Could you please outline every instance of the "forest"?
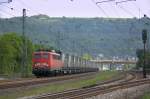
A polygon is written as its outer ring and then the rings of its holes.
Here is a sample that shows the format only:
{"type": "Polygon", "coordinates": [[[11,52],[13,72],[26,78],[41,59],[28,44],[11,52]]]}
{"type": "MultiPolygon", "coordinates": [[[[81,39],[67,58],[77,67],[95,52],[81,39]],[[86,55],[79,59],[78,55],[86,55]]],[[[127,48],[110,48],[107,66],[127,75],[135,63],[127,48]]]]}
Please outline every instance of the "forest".
{"type": "Polygon", "coordinates": [[[27,58],[26,66],[24,67],[22,67],[22,58],[24,57],[23,54],[22,46],[24,46],[23,41],[23,37],[18,35],[15,33],[7,33],[3,35],[0,35],[0,74],[7,75],[12,75],[16,74],[22,76],[22,74],[25,76],[31,75],[32,73],[32,53],[35,49],[35,44],[34,46],[30,40],[26,38],[27,44],[26,43],[27,47],[27,53],[28,51],[27,58]]]}
{"type": "MultiPolygon", "coordinates": [[[[102,54],[107,57],[118,56],[136,56],[136,49],[141,49],[143,45],[142,44],[142,29],[146,29],[150,32],[150,22],[149,18],[143,18],[139,19],[135,18],[86,18],[81,18],[55,17],[51,17],[44,15],[35,15],[37,16],[26,17],[25,26],[25,32],[27,37],[36,44],[44,45],[61,49],[63,52],[68,53],[74,53],[80,55],[85,54],[83,53],[88,53],[92,56],[97,56],[98,54],[102,54]]],[[[22,35],[22,18],[20,17],[13,17],[15,18],[4,19],[0,19],[0,34],[4,34],[8,32],[14,32],[20,35],[22,35]]]]}
{"type": "MultiPolygon", "coordinates": [[[[142,36],[142,30],[147,28],[148,34],[147,47],[149,50],[149,42],[150,34],[149,36],[150,27],[150,23],[149,19],[145,18],[138,19],[134,18],[130,19],[124,18],[120,19],[116,18],[71,18],[64,17],[60,18],[53,18],[43,15],[38,15],[36,16],[26,17],[25,24],[25,33],[27,44],[27,50],[28,54],[27,63],[26,67],[22,67],[22,58],[23,52],[22,48],[23,44],[22,29],[22,17],[17,17],[6,19],[0,19],[0,74],[8,75],[15,74],[20,75],[23,73],[27,74],[26,76],[32,74],[32,64],[31,60],[32,56],[32,52],[36,50],[37,48],[42,47],[51,48],[60,50],[65,53],[75,54],[81,56],[86,59],[86,58],[90,59],[99,55],[99,54],[103,54],[107,58],[115,56],[123,57],[127,56],[131,56],[138,57],[139,59],[137,66],[141,67],[143,63],[143,54],[142,47],[143,49],[142,36]]],[[[149,51],[147,51],[147,66],[149,66],[149,62],[150,56],[149,51]]]]}

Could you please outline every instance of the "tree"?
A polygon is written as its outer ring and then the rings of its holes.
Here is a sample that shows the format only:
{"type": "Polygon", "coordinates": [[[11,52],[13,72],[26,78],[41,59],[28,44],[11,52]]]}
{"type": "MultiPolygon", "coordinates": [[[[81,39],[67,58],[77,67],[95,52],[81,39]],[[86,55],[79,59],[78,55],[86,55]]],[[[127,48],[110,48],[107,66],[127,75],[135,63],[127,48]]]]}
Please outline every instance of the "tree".
{"type": "Polygon", "coordinates": [[[92,56],[86,53],[87,54],[85,54],[81,57],[86,60],[91,60],[92,58],[92,56]]]}
{"type": "MultiPolygon", "coordinates": [[[[138,68],[143,67],[144,57],[144,53],[143,49],[138,49],[136,52],[137,58],[138,56],[138,61],[136,65],[137,67],[138,68]]],[[[150,60],[149,62],[150,58],[150,50],[149,50],[147,51],[146,52],[146,68],[149,69],[150,69],[150,60]]]]}
{"type": "MultiPolygon", "coordinates": [[[[15,73],[21,73],[21,69],[22,55],[22,48],[23,42],[22,37],[18,35],[15,33],[7,33],[0,36],[0,69],[1,67],[0,71],[0,74],[7,74],[9,75],[15,73]]],[[[32,54],[34,47],[31,41],[26,38],[27,40],[28,59],[27,62],[28,60],[27,64],[28,62],[26,69],[28,74],[31,73],[31,66],[32,60],[31,62],[32,58],[31,60],[32,56],[32,54]]]]}

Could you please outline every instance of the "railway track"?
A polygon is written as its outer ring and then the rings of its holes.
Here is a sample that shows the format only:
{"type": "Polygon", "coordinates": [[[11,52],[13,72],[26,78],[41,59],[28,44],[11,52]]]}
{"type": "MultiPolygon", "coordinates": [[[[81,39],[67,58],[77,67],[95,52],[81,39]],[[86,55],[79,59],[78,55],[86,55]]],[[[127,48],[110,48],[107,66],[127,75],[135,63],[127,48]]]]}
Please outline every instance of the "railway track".
{"type": "Polygon", "coordinates": [[[129,82],[122,83],[108,86],[102,87],[92,88],[85,91],[79,94],[77,92],[76,95],[72,95],[74,94],[67,96],[63,97],[63,99],[81,99],[93,96],[97,96],[96,95],[108,93],[119,89],[123,89],[127,88],[141,85],[145,84],[149,84],[150,83],[150,79],[146,80],[141,80],[129,82]]]}
{"type": "MultiPolygon", "coordinates": [[[[75,79],[81,77],[86,77],[97,74],[94,72],[92,72],[90,73],[77,74],[73,75],[61,76],[57,77],[45,78],[36,78],[23,80],[13,81],[7,81],[9,82],[5,81],[0,83],[0,90],[14,88],[29,86],[41,84],[48,83],[52,83],[66,80],[75,79]]],[[[116,77],[113,79],[98,83],[99,85],[106,84],[117,81],[122,80],[124,79],[126,75],[124,74],[120,76],[116,78],[116,77]]],[[[135,77],[134,75],[130,73],[132,76],[131,78],[125,80],[130,80],[135,78],[135,77]]]]}
{"type": "Polygon", "coordinates": [[[28,98],[31,99],[44,99],[42,98],[47,99],[84,99],[89,97],[96,96],[100,94],[103,94],[111,92],[119,89],[123,89],[127,88],[141,85],[145,84],[149,84],[150,83],[150,79],[142,79],[140,80],[125,82],[120,83],[116,84],[101,86],[97,86],[86,88],[79,89],[66,91],[58,93],[51,94],[47,94],[34,97],[28,98]]]}
{"type": "Polygon", "coordinates": [[[47,99],[80,99],[80,97],[82,98],[81,99],[85,98],[81,96],[85,94],[91,94],[89,95],[94,96],[90,93],[93,92],[94,92],[104,89],[102,90],[106,89],[107,85],[108,87],[112,86],[117,85],[120,83],[126,83],[130,81],[132,81],[136,79],[136,75],[135,75],[132,73],[131,72],[128,76],[130,75],[130,77],[124,79],[122,79],[126,76],[124,75],[118,78],[102,82],[95,85],[88,86],[82,87],[84,88],[77,89],[67,90],[62,92],[56,93],[45,94],[33,97],[28,98],[31,99],[44,99],[42,98],[47,99]]]}
{"type": "Polygon", "coordinates": [[[56,77],[42,78],[36,78],[28,80],[13,81],[6,82],[2,83],[0,83],[0,90],[13,88],[22,87],[35,85],[47,83],[51,83],[54,82],[67,80],[74,79],[81,77],[87,77],[93,75],[97,74],[95,73],[97,72],[92,72],[88,73],[79,74],[69,75],[56,77]]]}

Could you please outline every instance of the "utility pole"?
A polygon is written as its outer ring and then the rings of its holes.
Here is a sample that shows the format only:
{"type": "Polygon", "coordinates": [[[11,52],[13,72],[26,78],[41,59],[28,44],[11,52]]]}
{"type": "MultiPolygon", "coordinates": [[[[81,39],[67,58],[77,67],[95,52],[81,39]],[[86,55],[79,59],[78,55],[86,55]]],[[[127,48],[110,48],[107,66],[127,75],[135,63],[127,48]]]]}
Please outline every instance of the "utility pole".
{"type": "Polygon", "coordinates": [[[143,29],[142,34],[142,38],[144,46],[144,56],[143,69],[143,78],[146,78],[146,47],[147,35],[147,30],[145,29],[143,29]]]}
{"type": "MultiPolygon", "coordinates": [[[[144,20],[145,28],[147,31],[147,33],[149,30],[150,20],[149,16],[148,18],[146,14],[144,14],[144,20]]],[[[147,34],[147,39],[146,46],[148,50],[150,49],[149,46],[150,43],[149,38],[149,33],[148,33],[147,34]]]]}
{"type": "Polygon", "coordinates": [[[26,76],[27,68],[27,64],[28,66],[27,61],[27,44],[25,32],[25,21],[26,13],[26,9],[23,9],[23,13],[22,20],[23,24],[22,22],[22,37],[23,41],[22,48],[22,75],[23,77],[26,76]]]}
{"type": "Polygon", "coordinates": [[[61,36],[61,32],[59,30],[56,35],[56,45],[58,46],[56,46],[58,50],[61,50],[61,45],[60,47],[61,43],[61,39],[62,41],[61,36]]]}

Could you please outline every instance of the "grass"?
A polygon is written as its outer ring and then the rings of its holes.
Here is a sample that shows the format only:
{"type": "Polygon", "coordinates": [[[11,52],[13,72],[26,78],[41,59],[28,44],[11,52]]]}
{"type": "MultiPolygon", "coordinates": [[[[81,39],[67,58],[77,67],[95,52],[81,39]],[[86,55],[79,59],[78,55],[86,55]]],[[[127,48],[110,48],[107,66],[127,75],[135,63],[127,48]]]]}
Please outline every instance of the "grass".
{"type": "Polygon", "coordinates": [[[143,99],[150,99],[150,92],[145,94],[144,95],[142,98],[143,99]]]}
{"type": "Polygon", "coordinates": [[[35,87],[31,89],[31,88],[29,89],[27,88],[23,90],[12,92],[14,93],[6,93],[2,95],[0,95],[0,99],[15,99],[19,97],[29,96],[34,95],[36,95],[44,93],[57,92],[66,90],[70,89],[79,88],[87,86],[93,85],[101,81],[107,80],[113,78],[114,76],[118,76],[118,72],[116,71],[104,71],[106,72],[101,72],[99,73],[94,77],[90,79],[78,80],[64,83],[58,84],[60,83],[45,85],[46,86],[35,87]]]}

